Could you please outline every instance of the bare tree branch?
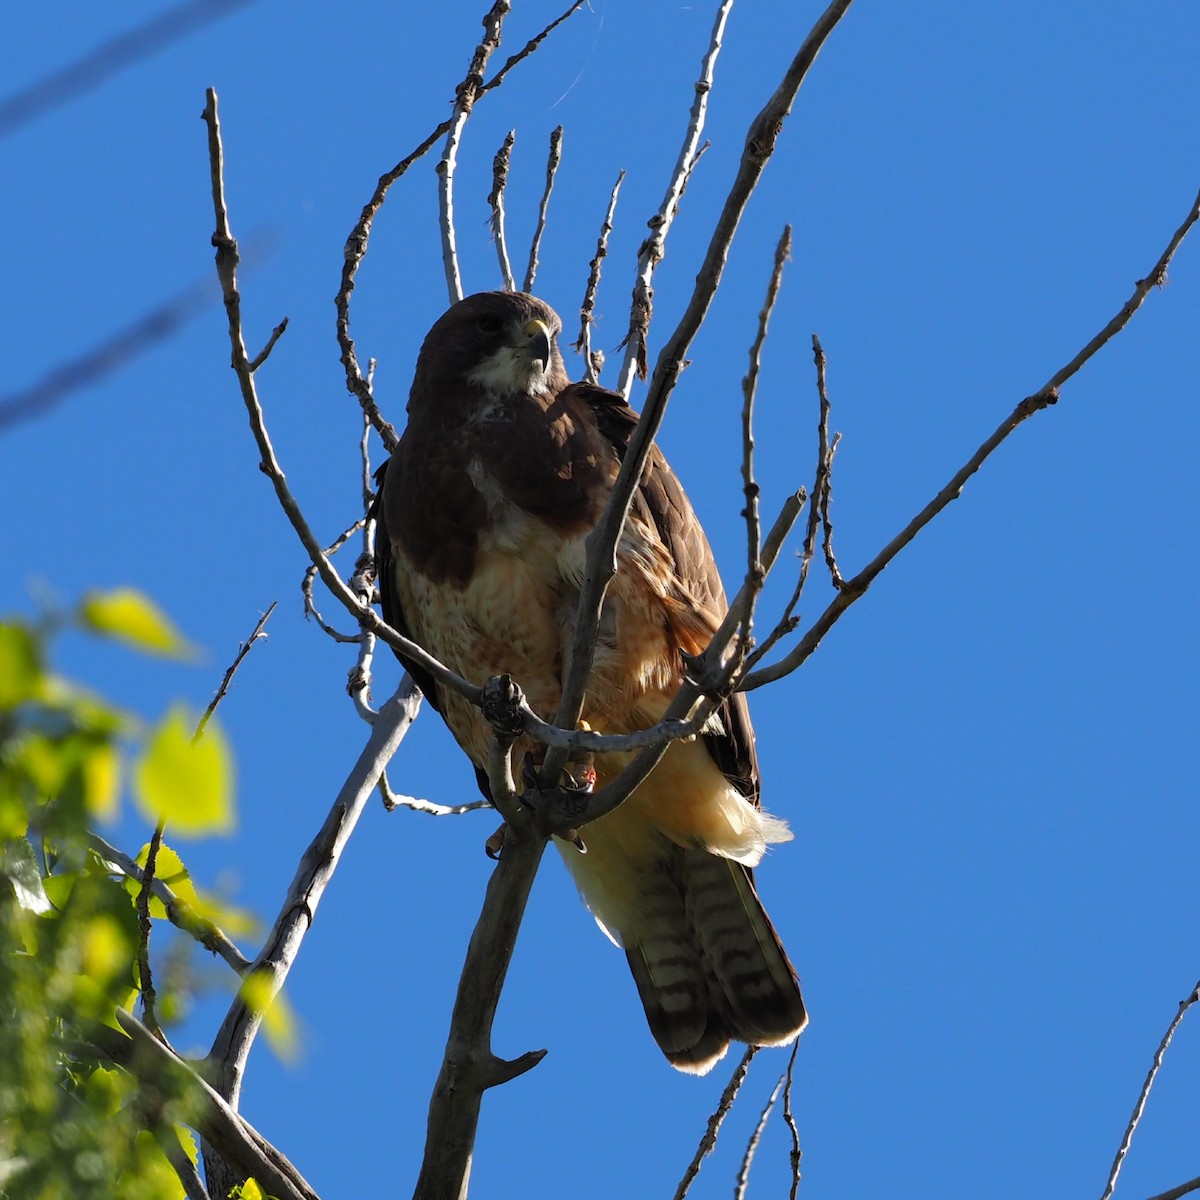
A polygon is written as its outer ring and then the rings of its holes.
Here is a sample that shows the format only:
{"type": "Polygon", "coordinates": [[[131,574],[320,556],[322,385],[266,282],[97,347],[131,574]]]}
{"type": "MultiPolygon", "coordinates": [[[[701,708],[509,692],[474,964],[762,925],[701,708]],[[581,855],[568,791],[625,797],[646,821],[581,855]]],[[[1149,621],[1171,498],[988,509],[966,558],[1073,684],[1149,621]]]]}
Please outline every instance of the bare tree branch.
{"type": "Polygon", "coordinates": [[[602,352],[593,352],[591,345],[591,327],[597,290],[601,275],[601,264],[607,253],[607,242],[613,228],[613,218],[620,188],[626,173],[622,168],[613,186],[597,243],[596,252],[589,265],[589,276],[580,310],[581,324],[580,335],[572,348],[584,355],[586,381],[597,384],[603,364],[604,357],[602,352]]]}
{"type": "Polygon", "coordinates": [[[510,291],[516,290],[506,239],[504,194],[511,162],[511,155],[515,139],[515,130],[510,130],[493,161],[493,188],[487,199],[492,210],[491,228],[495,244],[504,288],[510,291]]]}
{"type": "Polygon", "coordinates": [[[1038,391],[1021,401],[942,489],[856,576],[845,582],[838,595],[808,630],[794,649],[776,663],[752,672],[742,684],[742,690],[751,690],[788,674],[802,664],[813,652],[844,611],[858,599],[899,552],[907,546],[930,521],[960,495],[965,484],[997,447],[1026,419],[1057,402],[1061,386],[1066,382],[1115,335],[1125,328],[1153,288],[1165,282],[1167,269],[1177,249],[1200,216],[1200,198],[1198,194],[1183,222],[1172,236],[1166,248],[1147,276],[1136,283],[1133,293],[1113,318],[1063,367],[1058,370],[1038,391]]]}
{"type": "Polygon", "coordinates": [[[265,627],[277,605],[277,601],[272,601],[268,608],[259,618],[250,636],[240,644],[236,655],[224,674],[216,692],[199,721],[192,739],[194,744],[203,736],[208,723],[216,709],[226,695],[233,678],[241,664],[257,641],[266,638],[265,627]]]}
{"type": "Polygon", "coordinates": [[[0,396],[0,434],[22,422],[44,416],[75,393],[120,370],[135,359],[166,340],[202,310],[214,298],[210,279],[195,283],[122,329],[92,349],[52,369],[31,385],[0,396]]]}
{"type": "MultiPolygon", "coordinates": [[[[348,389],[358,400],[389,453],[393,451],[399,439],[394,427],[384,420],[375,403],[370,385],[359,367],[355,344],[350,334],[349,309],[357,272],[367,251],[371,227],[393,184],[451,128],[452,117],[441,123],[415,150],[379,179],[375,191],[363,210],[346,243],[341,285],[335,301],[337,312],[337,336],[348,389]]],[[[551,32],[582,7],[586,0],[574,0],[570,7],[532,39],[517,53],[511,56],[494,76],[479,89],[476,100],[500,85],[509,72],[535,51],[551,32]]]]}
{"type": "Polygon", "coordinates": [[[1185,1195],[1200,1189],[1200,1176],[1149,1198],[1149,1200],[1178,1200],[1185,1195]]]}
{"type": "MultiPolygon", "coordinates": [[[[381,707],[368,741],[341,789],[323,825],[303,855],[278,916],[250,970],[269,978],[271,997],[278,992],[315,917],[316,910],[338,864],[342,852],[384,768],[406,734],[419,705],[420,692],[406,675],[396,693],[381,707]]],[[[234,1001],[214,1041],[208,1058],[215,1087],[236,1107],[246,1060],[261,1021],[261,1012],[252,1009],[240,994],[234,1001]]]]}
{"type": "Polygon", "coordinates": [[[713,84],[715,63],[721,48],[724,31],[733,0],[721,0],[714,23],[710,43],[701,64],[701,74],[695,85],[695,94],[683,143],[665,195],[658,211],[648,223],[651,233],[639,249],[637,273],[633,289],[629,330],[624,341],[625,353],[616,388],[628,399],[631,392],[635,373],[643,379],[647,373],[647,337],[653,306],[652,282],[655,269],[664,256],[666,239],[689,175],[699,157],[699,148],[707,111],[708,96],[713,84]]]}
{"type": "Polygon", "coordinates": [[[188,1200],[211,1200],[210,1195],[192,1159],[181,1143],[179,1136],[175,1131],[155,1130],[155,1136],[159,1145],[179,1179],[188,1200]]]}
{"type": "MultiPolygon", "coordinates": [[[[443,257],[450,303],[460,301],[464,295],[457,255],[453,202],[453,186],[458,147],[467,120],[484,83],[483,74],[487,61],[500,43],[504,18],[511,9],[510,0],[497,0],[483,19],[485,34],[475,52],[466,77],[457,89],[456,100],[442,158],[436,168],[439,179],[439,225],[442,237],[443,257]]],[[[511,279],[511,267],[507,273],[511,279]]]]}
{"type": "Polygon", "coordinates": [[[532,1068],[546,1055],[544,1050],[530,1051],[509,1062],[498,1058],[491,1048],[492,1024],[532,883],[548,840],[545,834],[527,828],[517,835],[509,825],[499,861],[490,878],[481,914],[471,938],[455,1001],[444,1059],[430,1104],[424,1157],[413,1200],[444,1200],[465,1195],[483,1092],[532,1068]]]}
{"type": "MultiPolygon", "coordinates": [[[[453,805],[442,804],[416,797],[396,794],[389,787],[385,796],[385,805],[390,811],[400,807],[433,816],[459,815],[493,807],[487,800],[481,799],[453,805]]],[[[383,791],[386,776],[381,776],[380,786],[383,791]]]]}
{"type": "Polygon", "coordinates": [[[525,293],[532,293],[538,266],[538,256],[542,237],[545,229],[548,206],[557,170],[561,160],[563,135],[563,128],[560,124],[551,132],[548,155],[545,184],[539,207],[535,229],[531,242],[528,262],[523,287],[525,293]]]}
{"type": "MultiPolygon", "coordinates": [[[[335,641],[342,643],[360,643],[365,635],[363,631],[353,634],[342,633],[326,622],[316,604],[314,593],[314,584],[319,572],[318,566],[313,562],[306,569],[301,584],[305,616],[315,620],[324,633],[335,641]]],[[[329,559],[340,550],[359,529],[364,529],[367,523],[366,518],[360,518],[342,532],[333,542],[323,549],[323,554],[329,559]]],[[[370,428],[368,420],[364,417],[367,427],[370,428]]]]}
{"type": "Polygon", "coordinates": [[[787,1077],[786,1070],[775,1085],[761,1113],[749,1140],[735,1183],[734,1200],[744,1200],[748,1183],[750,1170],[768,1120],[787,1077]]]}
{"type": "Polygon", "coordinates": [[[152,978],[149,949],[152,926],[149,909],[151,892],[155,874],[157,856],[162,842],[165,823],[161,819],[157,822],[148,846],[141,884],[135,902],[139,934],[136,955],[138,985],[142,1000],[143,1018],[147,1027],[153,1035],[161,1041],[166,1041],[155,1012],[156,994],[152,978]]]}
{"type": "MultiPolygon", "coordinates": [[[[712,302],[740,217],[774,149],[779,134],[798,91],[824,43],[853,0],[834,0],[809,33],[770,100],[751,123],[737,175],[723,205],[686,311],[659,356],[640,421],[632,437],[605,512],[588,539],[588,557],[568,659],[568,670],[555,723],[561,728],[575,728],[580,718],[587,679],[590,673],[603,599],[616,570],[615,550],[649,450],[661,424],[670,395],[686,363],[686,353],[712,302]]],[[[552,748],[547,755],[544,778],[555,779],[566,761],[561,752],[552,748]]]]}
{"type": "Polygon", "coordinates": [[[257,371],[266,361],[274,347],[288,327],[289,319],[285,316],[282,320],[273,330],[267,342],[259,353],[249,364],[249,369],[252,373],[257,371]]]}
{"type": "Polygon", "coordinates": [[[195,1124],[205,1141],[217,1149],[225,1160],[246,1177],[251,1175],[271,1194],[282,1200],[320,1200],[317,1195],[286,1157],[241,1117],[191,1065],[154,1037],[133,1015],[118,1007],[115,1015],[123,1033],[102,1025],[89,1033],[89,1040],[104,1057],[125,1069],[143,1086],[154,1092],[177,1093],[181,1084],[196,1109],[195,1124]]]}
{"type": "Polygon", "coordinates": [[[76,60],[0,101],[0,139],[45,113],[95,88],[111,77],[197,30],[249,4],[253,0],[189,0],[154,16],[139,26],[110,38],[76,60]]]}
{"type": "Polygon", "coordinates": [[[791,1106],[791,1096],[795,1063],[799,1046],[799,1038],[793,1044],[787,1067],[783,1101],[783,1116],[790,1132],[792,1145],[789,1154],[791,1177],[789,1200],[795,1200],[800,1182],[801,1174],[801,1148],[797,1124],[791,1106]]]}
{"type": "MultiPolygon", "coordinates": [[[[170,922],[191,936],[208,950],[224,959],[235,972],[242,974],[249,968],[249,961],[223,931],[206,918],[200,916],[178,897],[172,889],[159,878],[153,878],[152,894],[163,903],[170,922]]],[[[136,882],[142,883],[144,870],[132,859],[96,834],[90,832],[87,836],[87,845],[103,861],[136,882]]]]}
{"type": "MultiPolygon", "coordinates": [[[[759,486],[754,478],[753,459],[755,445],[753,434],[753,414],[762,354],[770,319],[781,285],[783,269],[791,251],[791,227],[786,225],[775,250],[773,270],[763,307],[760,311],[756,336],[749,353],[749,368],[743,380],[742,442],[743,448],[742,475],[746,506],[743,512],[747,534],[747,577],[763,581],[765,574],[760,555],[761,527],[759,512],[759,486]]],[[[744,632],[748,638],[750,631],[748,627],[744,632]]]]}
{"type": "MultiPolygon", "coordinates": [[[[832,546],[833,529],[830,514],[832,486],[832,463],[841,434],[835,434],[830,440],[829,429],[830,405],[827,392],[826,375],[827,360],[818,336],[813,333],[812,342],[816,370],[819,402],[818,445],[818,460],[812,516],[820,518],[823,532],[822,544],[825,559],[834,587],[840,589],[845,586],[832,546]]],[[[810,528],[810,542],[807,547],[810,558],[812,553],[811,536],[816,530],[810,528]]]]}
{"type": "Polygon", "coordinates": [[[748,1071],[750,1063],[758,1051],[758,1047],[748,1046],[721,1095],[717,1108],[709,1118],[705,1132],[689,1165],[675,1193],[674,1200],[684,1200],[694,1180],[698,1174],[703,1160],[715,1147],[720,1128],[731,1109],[748,1071]]]}
{"type": "MultiPolygon", "coordinates": [[[[1149,1095],[1175,1033],[1190,1007],[1200,1001],[1200,982],[1198,982],[1187,998],[1180,1002],[1176,1013],[1159,1044],[1113,1161],[1101,1200],[1110,1200],[1115,1189],[1120,1171],[1146,1107],[1149,1095]]],[[[1192,1189],[1190,1185],[1184,1185],[1184,1192],[1176,1193],[1181,1195],[1192,1189]]]]}
{"type": "Polygon", "coordinates": [[[260,468],[273,484],[277,499],[329,590],[364,627],[424,668],[441,682],[477,704],[482,691],[447,668],[419,646],[386,625],[369,604],[351,590],[338,575],[316,539],[288,485],[275,453],[266,426],[243,336],[237,276],[239,259],[237,243],[231,233],[224,193],[223,159],[216,91],[210,88],[206,93],[206,107],[203,115],[208,127],[210,169],[216,228],[211,241],[216,249],[216,264],[228,316],[232,362],[261,458],[260,468]]]}

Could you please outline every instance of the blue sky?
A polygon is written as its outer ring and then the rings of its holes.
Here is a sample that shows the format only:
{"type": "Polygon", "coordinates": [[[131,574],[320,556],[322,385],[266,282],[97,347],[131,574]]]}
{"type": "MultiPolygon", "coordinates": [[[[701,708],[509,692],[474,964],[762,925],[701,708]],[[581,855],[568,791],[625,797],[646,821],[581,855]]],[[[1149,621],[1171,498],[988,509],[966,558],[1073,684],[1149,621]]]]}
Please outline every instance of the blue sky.
{"type": "MultiPolygon", "coordinates": [[[[800,674],[753,696],[767,804],[797,832],[760,869],[761,892],[802,976],[813,1022],[801,1041],[795,1097],[807,1197],[1098,1195],[1156,1043],[1200,972],[1197,907],[1195,453],[1200,441],[1200,250],[1190,242],[1130,328],[1010,441],[835,629],[800,674]]],[[[871,4],[859,0],[817,61],[735,242],[727,278],[668,413],[661,441],[702,516],[729,581],[743,562],[738,433],[740,382],[781,226],[795,235],[761,379],[759,471],[767,508],[812,475],[816,410],[809,335],[821,334],[840,445],[834,475],[836,543],[844,571],[857,570],[929,499],[1020,398],[1036,390],[1110,318],[1160,253],[1200,187],[1200,10],[1181,4],[871,4]]],[[[359,417],[338,364],[333,305],[345,240],[378,177],[443,119],[476,41],[483,6],[258,1],[23,127],[0,144],[7,305],[0,331],[4,392],[19,390],[211,271],[212,218],[201,106],[208,85],[220,93],[231,218],[250,260],[242,278],[247,338],[255,349],[285,313],[292,323],[258,380],[278,454],[312,525],[330,539],[357,514],[359,417]]],[[[151,718],[176,696],[201,706],[266,604],[281,605],[221,710],[238,757],[240,827],[230,839],[178,846],[202,886],[224,889],[268,920],[367,734],[342,692],[352,656],[303,620],[298,591],[306,560],[261,474],[229,364],[223,310],[213,302],[176,336],[49,414],[0,438],[1,610],[31,611],[31,595],[129,583],[150,592],[208,654],[200,668],[147,663],[72,635],[61,642],[59,665],[151,718]]],[[[306,1037],[295,1067],[255,1047],[242,1108],[325,1195],[405,1193],[414,1178],[454,986],[490,866],[482,851],[493,817],[434,818],[369,806],[287,985],[306,1037]]],[[[459,236],[468,291],[499,286],[485,221],[492,155],[510,126],[518,131],[508,203],[513,256],[524,261],[551,128],[567,130],[537,290],[572,324],[616,171],[626,169],[594,335],[616,363],[636,250],[675,159],[714,5],[593,0],[471,118],[460,157],[459,236]]],[[[648,1035],[624,961],[593,927],[559,862],[549,856],[535,888],[496,1026],[498,1053],[548,1047],[543,1064],[486,1102],[473,1177],[479,1196],[671,1196],[733,1063],[700,1082],[671,1072],[648,1035]]],[[[773,88],[820,6],[777,2],[734,6],[710,106],[710,148],[690,185],[657,279],[653,353],[681,311],[751,118],[773,88]]],[[[432,156],[396,188],[376,225],[352,314],[361,359],[377,357],[376,396],[399,424],[419,340],[444,306],[432,156]]],[[[1117,1195],[1146,1196],[1193,1176],[1200,1033],[1185,1021],[1150,1102],[1117,1195]]],[[[166,7],[132,0],[56,18],[41,4],[0,17],[0,80],[15,90],[166,7]]],[[[470,767],[427,713],[392,764],[397,789],[448,803],[473,798],[470,767]]],[[[742,1102],[692,1195],[727,1196],[756,1114],[785,1063],[779,1052],[757,1059],[742,1102]]],[[[786,1195],[788,1139],[776,1120],[764,1137],[750,1195],[786,1195]]],[[[519,48],[560,5],[517,2],[500,54],[519,48]]],[[[224,1005],[220,992],[199,1005],[178,1041],[205,1049],[224,1005]]],[[[148,834],[130,810],[111,836],[133,851],[148,834]]],[[[804,613],[822,608],[828,583],[816,576],[804,613]]],[[[764,617],[792,586],[785,560],[764,617]]],[[[396,679],[381,655],[379,694],[396,679]]]]}

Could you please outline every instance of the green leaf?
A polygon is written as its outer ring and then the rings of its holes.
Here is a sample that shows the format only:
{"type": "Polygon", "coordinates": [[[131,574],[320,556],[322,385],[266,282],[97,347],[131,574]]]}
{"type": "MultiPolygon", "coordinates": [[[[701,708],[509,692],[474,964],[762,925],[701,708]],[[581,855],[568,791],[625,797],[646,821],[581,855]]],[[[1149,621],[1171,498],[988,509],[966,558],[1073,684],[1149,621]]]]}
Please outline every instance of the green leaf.
{"type": "Polygon", "coordinates": [[[184,1200],[184,1194],[177,1175],[153,1135],[144,1128],[135,1134],[133,1177],[129,1182],[139,1185],[139,1193],[148,1196],[184,1200]]]}
{"type": "Polygon", "coordinates": [[[132,588],[119,588],[104,592],[91,592],[84,596],[78,614],[86,628],[145,652],[178,659],[193,659],[197,657],[197,649],[184,639],[167,616],[144,594],[132,588]]]}
{"type": "Polygon", "coordinates": [[[235,1186],[230,1193],[231,1200],[277,1200],[277,1198],[264,1192],[262,1188],[253,1177],[249,1177],[243,1184],[235,1186]]]}
{"type": "MultiPolygon", "coordinates": [[[[187,870],[177,852],[166,844],[161,843],[155,861],[155,877],[171,888],[182,903],[194,907],[198,905],[198,897],[187,870]]],[[[167,915],[164,903],[151,894],[149,910],[151,918],[165,919],[167,915]]],[[[141,882],[127,876],[122,881],[125,890],[136,900],[141,890],[141,882]]],[[[145,867],[149,853],[149,844],[145,844],[139,852],[135,860],[139,866],[145,867]]]]}
{"type": "Polygon", "coordinates": [[[0,623],[0,710],[10,709],[34,697],[38,692],[42,674],[37,643],[28,629],[21,625],[9,623],[0,623]]]}
{"type": "Polygon", "coordinates": [[[177,1122],[175,1126],[175,1131],[182,1147],[194,1165],[199,1166],[199,1150],[196,1142],[189,1128],[177,1122]]]}
{"type": "Polygon", "coordinates": [[[52,910],[52,906],[43,886],[40,867],[35,851],[28,839],[21,837],[0,844],[0,877],[6,878],[12,889],[18,904],[28,911],[41,915],[52,910]]]}
{"type": "Polygon", "coordinates": [[[18,790],[17,781],[12,771],[7,770],[0,763],[0,842],[23,836],[27,831],[29,820],[29,814],[18,790]]]}
{"type": "Polygon", "coordinates": [[[44,889],[48,898],[55,908],[60,910],[65,907],[76,884],[81,877],[79,872],[71,871],[49,875],[43,881],[44,889]]]}
{"type": "Polygon", "coordinates": [[[176,835],[190,836],[229,832],[234,824],[231,757],[225,737],[215,721],[210,721],[202,738],[193,743],[191,733],[194,723],[185,707],[176,704],[149,738],[134,769],[134,795],[141,809],[152,821],[164,820],[176,835]]]}
{"type": "Polygon", "coordinates": [[[251,973],[244,978],[240,989],[240,994],[250,1009],[262,1018],[263,1028],[270,1044],[281,1059],[288,1062],[294,1061],[298,1052],[298,1039],[294,1014],[282,991],[275,991],[271,975],[267,970],[260,970],[251,973]]]}

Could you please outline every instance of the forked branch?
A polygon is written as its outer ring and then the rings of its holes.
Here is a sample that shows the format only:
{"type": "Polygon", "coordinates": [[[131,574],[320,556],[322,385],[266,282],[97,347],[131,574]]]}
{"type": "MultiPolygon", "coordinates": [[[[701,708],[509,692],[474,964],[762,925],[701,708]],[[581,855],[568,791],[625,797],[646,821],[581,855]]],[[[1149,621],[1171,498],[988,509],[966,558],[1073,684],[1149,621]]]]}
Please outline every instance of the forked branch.
{"type": "Polygon", "coordinates": [[[936,495],[855,577],[845,581],[837,595],[790,652],[772,665],[755,670],[741,685],[742,690],[751,690],[789,674],[806,661],[839,618],[862,595],[891,561],[944,509],[961,494],[963,487],[994,451],[1020,425],[1035,414],[1058,402],[1061,387],[1131,320],[1153,288],[1163,285],[1170,262],[1180,245],[1200,217],[1200,193],[1150,272],[1136,283],[1134,291],[1111,320],[1064,366],[1055,372],[1039,390],[1021,401],[936,495]]]}
{"type": "MultiPolygon", "coordinates": [[[[750,125],[738,171],[716,223],[686,311],[658,357],[639,423],[632,437],[604,514],[588,539],[588,557],[568,659],[567,674],[555,723],[561,728],[574,728],[580,720],[587,679],[590,675],[603,600],[616,569],[615,550],[627,518],[632,499],[673,389],[686,363],[687,352],[706,315],[718,287],[738,223],[776,145],[777,139],[797,94],[823,45],[853,0],[835,0],[820,17],[794,57],[776,91],[750,125]]],[[[566,762],[561,753],[553,749],[546,755],[545,778],[556,779],[566,762]]]]}

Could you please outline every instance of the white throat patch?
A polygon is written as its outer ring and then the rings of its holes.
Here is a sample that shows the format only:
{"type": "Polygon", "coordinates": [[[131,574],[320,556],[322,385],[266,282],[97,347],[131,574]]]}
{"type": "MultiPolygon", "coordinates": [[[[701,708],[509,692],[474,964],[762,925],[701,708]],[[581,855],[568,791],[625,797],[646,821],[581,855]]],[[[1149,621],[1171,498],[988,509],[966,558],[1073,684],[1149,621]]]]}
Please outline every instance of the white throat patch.
{"type": "Polygon", "coordinates": [[[528,356],[523,348],[506,346],[492,353],[467,374],[468,380],[481,386],[493,396],[503,396],[515,394],[543,394],[547,392],[546,376],[549,372],[540,370],[538,362],[528,356]]]}

